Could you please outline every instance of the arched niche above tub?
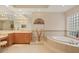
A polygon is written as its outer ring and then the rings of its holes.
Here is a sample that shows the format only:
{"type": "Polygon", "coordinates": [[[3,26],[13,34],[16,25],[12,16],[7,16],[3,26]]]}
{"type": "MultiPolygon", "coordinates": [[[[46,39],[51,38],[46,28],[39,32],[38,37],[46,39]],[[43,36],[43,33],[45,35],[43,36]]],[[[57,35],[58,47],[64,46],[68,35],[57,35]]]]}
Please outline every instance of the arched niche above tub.
{"type": "Polygon", "coordinates": [[[34,29],[37,36],[37,40],[40,41],[41,40],[41,36],[42,38],[44,34],[43,35],[44,25],[45,23],[43,19],[41,18],[37,18],[36,20],[35,18],[34,25],[34,29]]]}
{"type": "Polygon", "coordinates": [[[34,24],[45,24],[44,20],[41,18],[37,18],[34,22],[34,24]]]}

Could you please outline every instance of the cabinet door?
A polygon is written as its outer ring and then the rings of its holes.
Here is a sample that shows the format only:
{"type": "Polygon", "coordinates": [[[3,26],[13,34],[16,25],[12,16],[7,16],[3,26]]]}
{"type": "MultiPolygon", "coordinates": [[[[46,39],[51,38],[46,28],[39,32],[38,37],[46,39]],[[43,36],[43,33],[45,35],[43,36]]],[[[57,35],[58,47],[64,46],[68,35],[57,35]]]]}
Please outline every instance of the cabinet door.
{"type": "Polygon", "coordinates": [[[15,33],[15,43],[25,43],[25,40],[26,38],[24,33],[15,33]]]}
{"type": "Polygon", "coordinates": [[[30,43],[32,39],[32,33],[26,33],[26,40],[24,40],[28,43],[30,43]]]}
{"type": "Polygon", "coordinates": [[[30,43],[31,39],[31,34],[27,33],[15,33],[15,43],[30,43]]]}

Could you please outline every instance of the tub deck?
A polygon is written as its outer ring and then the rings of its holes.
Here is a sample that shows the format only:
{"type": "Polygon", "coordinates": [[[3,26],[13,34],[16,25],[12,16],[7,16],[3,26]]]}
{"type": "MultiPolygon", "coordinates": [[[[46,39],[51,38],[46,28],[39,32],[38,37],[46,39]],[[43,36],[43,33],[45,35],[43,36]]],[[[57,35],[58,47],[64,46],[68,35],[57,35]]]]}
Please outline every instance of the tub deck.
{"type": "Polygon", "coordinates": [[[54,38],[50,39],[48,38],[44,38],[46,39],[45,43],[52,51],[55,47],[55,49],[56,51],[62,53],[66,53],[64,52],[71,53],[79,53],[79,47],[76,47],[71,45],[63,44],[59,42],[55,41],[55,39],[54,38]],[[49,46],[50,46],[51,47],[49,47],[49,46]]]}

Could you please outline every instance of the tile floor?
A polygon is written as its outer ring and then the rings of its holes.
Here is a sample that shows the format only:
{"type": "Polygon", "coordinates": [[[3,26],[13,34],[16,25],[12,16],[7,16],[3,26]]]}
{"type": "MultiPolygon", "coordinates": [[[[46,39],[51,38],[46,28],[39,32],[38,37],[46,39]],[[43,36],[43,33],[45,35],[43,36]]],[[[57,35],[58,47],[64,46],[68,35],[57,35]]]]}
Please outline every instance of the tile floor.
{"type": "Polygon", "coordinates": [[[2,53],[50,53],[55,51],[52,51],[48,48],[42,43],[31,43],[30,45],[28,44],[15,44],[11,46],[4,49],[2,53]]]}

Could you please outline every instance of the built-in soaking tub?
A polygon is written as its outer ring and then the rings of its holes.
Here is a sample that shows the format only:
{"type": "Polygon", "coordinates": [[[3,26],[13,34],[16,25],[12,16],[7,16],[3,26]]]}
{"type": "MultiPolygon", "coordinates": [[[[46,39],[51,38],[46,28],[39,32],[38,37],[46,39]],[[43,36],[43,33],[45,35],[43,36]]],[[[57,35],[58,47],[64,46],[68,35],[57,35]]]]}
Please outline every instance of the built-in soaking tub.
{"type": "Polygon", "coordinates": [[[79,40],[78,40],[71,38],[63,36],[47,36],[47,40],[46,41],[49,45],[51,48],[52,49],[56,48],[55,49],[57,53],[57,51],[60,52],[79,52],[79,40]]]}

